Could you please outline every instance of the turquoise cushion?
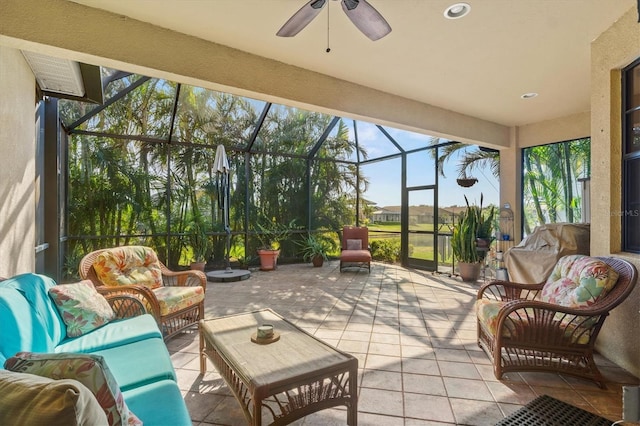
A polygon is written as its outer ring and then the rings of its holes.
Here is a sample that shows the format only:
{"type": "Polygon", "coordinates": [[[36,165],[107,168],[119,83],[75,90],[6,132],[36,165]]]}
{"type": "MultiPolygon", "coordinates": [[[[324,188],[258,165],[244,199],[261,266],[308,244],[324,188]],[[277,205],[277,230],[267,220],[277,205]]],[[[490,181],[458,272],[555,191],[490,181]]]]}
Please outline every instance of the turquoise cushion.
{"type": "Polygon", "coordinates": [[[146,425],[161,425],[184,426],[191,426],[192,422],[190,416],[179,389],[176,383],[170,380],[163,380],[123,392],[124,399],[131,412],[132,412],[146,425]]]}
{"type": "Polygon", "coordinates": [[[105,360],[122,391],[153,382],[166,379],[176,380],[175,372],[166,346],[162,338],[151,338],[139,342],[135,342],[115,348],[92,352],[92,354],[102,356],[105,360]]]}
{"type": "Polygon", "coordinates": [[[50,352],[66,335],[66,328],[55,307],[48,295],[48,289],[56,285],[55,281],[43,275],[29,273],[19,275],[1,282],[0,323],[2,327],[0,331],[0,341],[7,339],[11,340],[0,351],[6,357],[13,356],[17,350],[50,352]],[[16,345],[20,346],[16,350],[16,345]]]}
{"type": "Polygon", "coordinates": [[[110,348],[134,342],[151,338],[162,338],[162,335],[158,328],[157,323],[151,314],[145,314],[139,316],[117,321],[113,321],[85,335],[75,338],[69,338],[60,343],[55,349],[56,353],[65,352],[74,352],[87,353],[110,348]]]}

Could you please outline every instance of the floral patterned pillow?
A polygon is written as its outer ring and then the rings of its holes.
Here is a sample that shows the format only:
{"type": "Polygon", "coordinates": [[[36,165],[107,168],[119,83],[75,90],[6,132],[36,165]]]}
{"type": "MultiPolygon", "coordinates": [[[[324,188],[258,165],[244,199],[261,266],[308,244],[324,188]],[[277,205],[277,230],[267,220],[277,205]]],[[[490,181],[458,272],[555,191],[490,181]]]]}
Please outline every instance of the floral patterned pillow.
{"type": "Polygon", "coordinates": [[[152,289],[157,288],[162,286],[162,273],[159,261],[155,252],[151,248],[142,246],[125,246],[106,250],[98,255],[93,267],[99,279],[107,286],[132,285],[144,285],[152,289]]]}
{"type": "Polygon", "coordinates": [[[128,409],[123,396],[113,376],[102,357],[97,355],[65,353],[56,354],[20,352],[7,360],[4,365],[5,369],[12,371],[32,374],[53,379],[74,379],[86,386],[95,396],[99,404],[104,411],[111,426],[142,425],[141,421],[128,409]]]}
{"type": "Polygon", "coordinates": [[[67,327],[67,337],[78,337],[104,325],[116,317],[111,307],[103,296],[96,291],[92,283],[88,279],[74,284],[62,284],[50,288],[48,292],[63,320],[67,327]]]}
{"type": "Polygon", "coordinates": [[[611,290],[618,280],[618,273],[601,260],[592,257],[581,255],[570,255],[560,259],[548,279],[542,291],[541,301],[574,308],[591,306],[600,298],[605,296],[611,290]]]}

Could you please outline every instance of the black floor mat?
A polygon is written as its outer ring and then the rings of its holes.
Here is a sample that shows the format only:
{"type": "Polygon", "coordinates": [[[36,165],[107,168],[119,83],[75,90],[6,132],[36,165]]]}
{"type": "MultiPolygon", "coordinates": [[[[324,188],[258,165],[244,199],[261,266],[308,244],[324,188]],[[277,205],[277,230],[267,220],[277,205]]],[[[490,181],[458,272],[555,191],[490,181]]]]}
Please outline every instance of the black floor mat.
{"type": "Polygon", "coordinates": [[[589,412],[546,395],[542,395],[515,412],[496,423],[496,426],[610,426],[612,421],[596,415],[589,412]]]}

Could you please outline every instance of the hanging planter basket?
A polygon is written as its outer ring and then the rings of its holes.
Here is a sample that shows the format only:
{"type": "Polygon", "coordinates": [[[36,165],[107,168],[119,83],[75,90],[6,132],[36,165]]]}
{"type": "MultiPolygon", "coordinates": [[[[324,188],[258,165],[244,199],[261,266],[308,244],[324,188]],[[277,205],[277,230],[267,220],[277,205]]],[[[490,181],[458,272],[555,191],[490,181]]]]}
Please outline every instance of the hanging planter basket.
{"type": "Polygon", "coordinates": [[[478,182],[478,179],[476,178],[458,178],[457,181],[458,185],[462,187],[470,187],[474,185],[474,184],[478,182]]]}

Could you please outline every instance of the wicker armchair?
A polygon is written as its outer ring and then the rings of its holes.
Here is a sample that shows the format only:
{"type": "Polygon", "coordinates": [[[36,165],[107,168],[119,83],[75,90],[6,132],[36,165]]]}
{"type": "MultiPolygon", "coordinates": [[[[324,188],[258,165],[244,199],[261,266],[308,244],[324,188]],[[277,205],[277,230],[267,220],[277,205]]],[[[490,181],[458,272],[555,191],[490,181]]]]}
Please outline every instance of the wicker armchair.
{"type": "MultiPolygon", "coordinates": [[[[477,295],[476,307],[478,322],[478,344],[491,358],[496,378],[500,379],[504,373],[514,371],[548,371],[571,375],[595,381],[601,388],[605,388],[604,380],[593,359],[595,341],[604,322],[610,311],[622,302],[630,294],[637,280],[637,269],[630,263],[622,259],[610,257],[591,258],[578,255],[561,258],[546,283],[532,284],[521,284],[503,281],[495,281],[482,286],[477,295]],[[615,272],[608,277],[613,280],[611,289],[599,297],[594,297],[589,293],[589,301],[575,308],[548,302],[549,288],[554,285],[552,277],[556,271],[567,271],[567,258],[583,258],[596,262],[603,261],[615,272]]],[[[588,273],[588,279],[578,271],[568,272],[565,282],[578,274],[581,283],[598,280],[607,273],[600,269],[596,274],[588,273]]],[[[560,292],[554,293],[563,297],[568,294],[560,292]]]]}
{"type": "Polygon", "coordinates": [[[170,270],[158,260],[155,252],[150,247],[136,246],[125,246],[113,248],[96,250],[86,255],[80,262],[79,271],[81,278],[91,280],[98,291],[102,294],[119,309],[135,309],[135,305],[127,298],[132,296],[141,301],[145,309],[154,316],[166,340],[190,326],[197,325],[204,315],[204,296],[206,289],[206,276],[201,271],[187,271],[175,272],[170,270]],[[104,262],[111,262],[106,268],[104,262]],[[145,262],[139,262],[143,257],[145,262]]]}

